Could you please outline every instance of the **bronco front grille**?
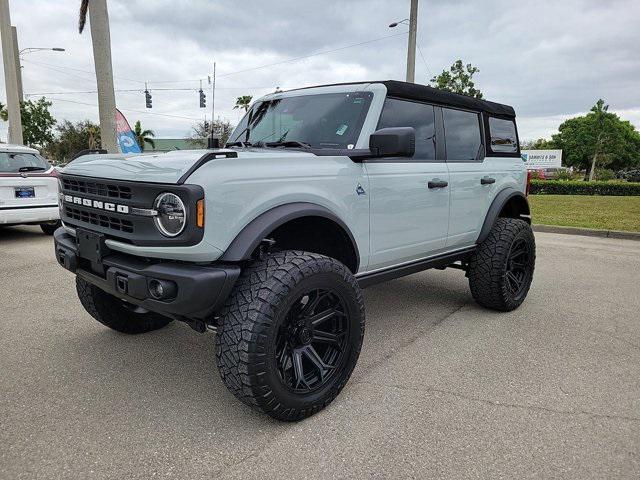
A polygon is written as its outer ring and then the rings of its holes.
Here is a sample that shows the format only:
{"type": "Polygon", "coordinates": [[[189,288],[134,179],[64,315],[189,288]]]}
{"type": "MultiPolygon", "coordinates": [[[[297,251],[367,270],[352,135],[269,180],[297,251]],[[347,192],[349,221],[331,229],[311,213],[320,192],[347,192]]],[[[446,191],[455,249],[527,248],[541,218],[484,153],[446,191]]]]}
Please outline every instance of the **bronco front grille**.
{"type": "Polygon", "coordinates": [[[67,178],[63,178],[62,181],[64,190],[84,194],[96,195],[97,196],[130,200],[132,196],[131,188],[126,186],[90,181],[67,178]]]}
{"type": "Polygon", "coordinates": [[[132,221],[121,219],[105,214],[98,213],[80,208],[65,206],[65,213],[68,218],[117,231],[128,233],[133,233],[134,229],[132,221]]]}
{"type": "Polygon", "coordinates": [[[194,209],[197,201],[205,197],[201,186],[138,182],[134,181],[71,175],[63,172],[60,176],[61,210],[61,220],[70,227],[84,229],[104,234],[106,239],[141,246],[191,246],[201,242],[205,229],[196,226],[194,209]],[[152,211],[155,199],[163,192],[173,192],[180,196],[187,209],[187,224],[182,234],[174,238],[165,237],[156,226],[154,219],[148,212],[152,211]]]}

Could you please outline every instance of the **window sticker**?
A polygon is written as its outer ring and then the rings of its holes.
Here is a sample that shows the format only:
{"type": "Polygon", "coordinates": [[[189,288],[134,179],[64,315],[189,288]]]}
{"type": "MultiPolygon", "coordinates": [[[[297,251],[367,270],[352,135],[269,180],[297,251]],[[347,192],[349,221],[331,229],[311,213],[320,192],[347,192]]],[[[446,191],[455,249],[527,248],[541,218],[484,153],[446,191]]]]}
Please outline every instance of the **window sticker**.
{"type": "Polygon", "coordinates": [[[341,125],[340,125],[336,132],[336,135],[342,136],[347,130],[348,129],[348,125],[343,124],[341,125]]]}

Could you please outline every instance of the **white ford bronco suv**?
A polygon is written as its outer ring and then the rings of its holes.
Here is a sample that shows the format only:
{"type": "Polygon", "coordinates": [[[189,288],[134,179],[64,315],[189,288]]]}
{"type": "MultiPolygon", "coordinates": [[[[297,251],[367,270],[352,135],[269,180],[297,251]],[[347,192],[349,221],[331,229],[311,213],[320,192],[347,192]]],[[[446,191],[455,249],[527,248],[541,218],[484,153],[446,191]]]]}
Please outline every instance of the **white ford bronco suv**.
{"type": "Polygon", "coordinates": [[[197,331],[216,330],[216,361],[224,384],[243,402],[280,420],[297,420],[310,416],[329,404],[346,384],[356,364],[364,338],[365,314],[361,288],[431,268],[455,267],[466,272],[473,298],[482,306],[501,311],[517,309],[528,293],[534,269],[535,245],[527,199],[527,173],[520,155],[514,109],[507,106],[399,81],[378,81],[314,87],[270,94],[255,102],[232,134],[224,149],[197,150],[133,156],[92,154],[78,158],[61,171],[59,203],[63,226],[55,232],[55,256],[63,267],[76,274],[77,295],[87,312],[101,323],[119,332],[134,334],[162,328],[173,320],[184,321],[197,331]]]}

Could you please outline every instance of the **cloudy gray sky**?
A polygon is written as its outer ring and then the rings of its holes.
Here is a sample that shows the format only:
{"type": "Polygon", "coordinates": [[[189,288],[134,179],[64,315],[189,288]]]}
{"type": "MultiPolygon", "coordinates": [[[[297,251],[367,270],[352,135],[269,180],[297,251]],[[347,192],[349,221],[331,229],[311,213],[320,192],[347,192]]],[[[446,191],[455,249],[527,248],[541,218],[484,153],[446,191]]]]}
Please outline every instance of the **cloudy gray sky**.
{"type": "MultiPolygon", "coordinates": [[[[233,108],[237,96],[248,94],[258,97],[279,87],[285,89],[316,84],[379,79],[404,79],[406,56],[406,28],[388,29],[388,23],[408,17],[409,0],[234,0],[157,0],[151,1],[109,0],[114,71],[117,103],[132,125],[138,119],[160,137],[181,137],[187,135],[193,122],[210,116],[211,91],[207,91],[207,109],[198,108],[199,79],[206,81],[214,59],[217,63],[216,115],[237,123],[241,113],[233,108]],[[153,109],[145,110],[143,93],[145,80],[153,93],[153,109]]],[[[520,0],[420,0],[418,44],[423,54],[417,58],[416,81],[423,83],[459,58],[480,68],[476,83],[486,98],[513,105],[518,113],[521,138],[532,139],[552,134],[563,119],[586,111],[600,98],[605,98],[611,109],[640,128],[640,6],[639,0],[520,0]]],[[[36,52],[23,56],[24,93],[43,94],[53,101],[52,113],[59,120],[97,120],[96,93],[69,93],[95,90],[90,30],[77,34],[78,1],[10,0],[12,23],[17,26],[20,47],[66,47],[66,52],[36,52]]],[[[6,141],[6,124],[0,121],[0,137],[6,141]]],[[[5,99],[3,75],[0,101],[5,99]]]]}

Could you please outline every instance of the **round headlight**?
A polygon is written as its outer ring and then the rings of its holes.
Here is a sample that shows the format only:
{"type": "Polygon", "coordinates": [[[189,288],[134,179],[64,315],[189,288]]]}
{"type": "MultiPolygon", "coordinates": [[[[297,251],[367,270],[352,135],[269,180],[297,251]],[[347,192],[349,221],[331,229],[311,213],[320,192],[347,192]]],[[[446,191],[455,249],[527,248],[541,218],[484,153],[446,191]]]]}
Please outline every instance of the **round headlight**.
{"type": "Polygon", "coordinates": [[[163,235],[171,237],[179,235],[183,230],[186,224],[186,210],[182,201],[176,194],[166,192],[159,195],[154,202],[154,209],[158,212],[154,219],[156,226],[163,235]]]}

